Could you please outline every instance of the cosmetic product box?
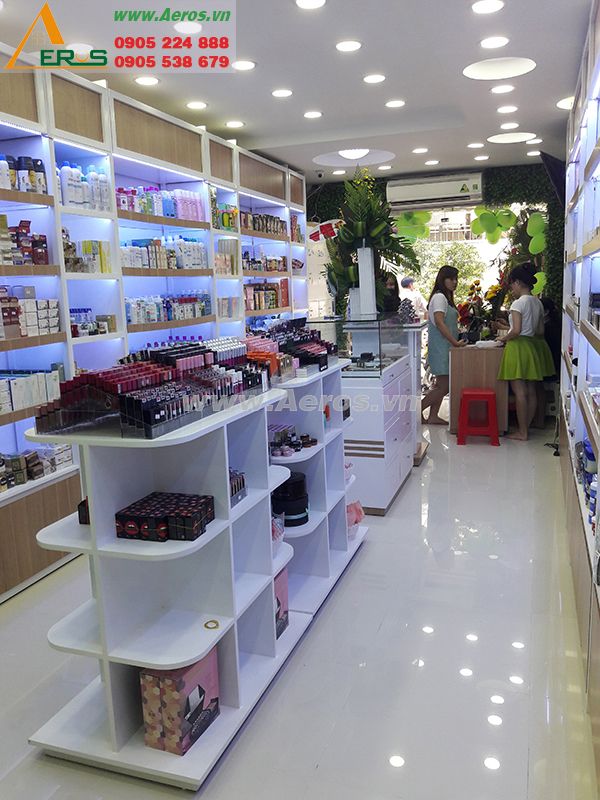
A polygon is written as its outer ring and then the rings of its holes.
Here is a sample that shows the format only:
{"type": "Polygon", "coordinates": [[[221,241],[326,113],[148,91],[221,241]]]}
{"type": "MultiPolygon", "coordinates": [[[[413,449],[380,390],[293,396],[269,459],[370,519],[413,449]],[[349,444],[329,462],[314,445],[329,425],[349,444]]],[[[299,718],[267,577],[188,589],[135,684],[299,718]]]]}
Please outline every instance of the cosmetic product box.
{"type": "Polygon", "coordinates": [[[303,473],[292,472],[289,479],[276,489],[271,495],[273,514],[284,514],[285,522],[285,527],[298,527],[307,523],[309,519],[309,503],[306,484],[306,478],[303,473]]]}
{"type": "Polygon", "coordinates": [[[172,671],[142,670],[140,680],[146,745],[180,756],[184,755],[201,736],[219,715],[219,680],[217,647],[214,647],[203,659],[187,667],[172,671]]]}
{"type": "Polygon", "coordinates": [[[35,299],[36,295],[36,291],[35,286],[16,285],[11,288],[11,294],[21,300],[24,299],[35,299]]]}
{"type": "Polygon", "coordinates": [[[235,507],[238,503],[246,497],[248,493],[245,480],[245,474],[231,469],[229,471],[230,487],[230,496],[231,508],[235,507]]]}
{"type": "Polygon", "coordinates": [[[279,639],[289,625],[289,609],[288,586],[288,570],[286,566],[274,579],[274,590],[276,605],[275,621],[276,629],[276,638],[279,639]]]}
{"type": "Polygon", "coordinates": [[[194,541],[205,532],[207,525],[214,520],[214,497],[205,496],[155,492],[116,513],[115,518],[117,538],[138,539],[153,541],[179,540],[194,541]]]}

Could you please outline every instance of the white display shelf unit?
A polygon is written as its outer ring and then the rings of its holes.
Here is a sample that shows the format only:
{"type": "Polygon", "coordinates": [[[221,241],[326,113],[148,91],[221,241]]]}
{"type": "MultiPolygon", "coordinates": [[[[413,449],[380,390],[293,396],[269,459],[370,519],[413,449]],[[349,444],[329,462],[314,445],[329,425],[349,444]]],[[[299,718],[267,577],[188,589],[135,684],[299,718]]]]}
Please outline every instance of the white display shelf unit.
{"type": "MultiPolygon", "coordinates": [[[[85,470],[91,525],[80,526],[75,514],[48,527],[37,535],[41,547],[88,554],[94,595],[51,628],[47,637],[52,648],[99,660],[100,676],[29,739],[48,754],[183,788],[198,789],[288,657],[363,541],[366,527],[349,541],[346,520],[342,437],[335,437],[301,465],[306,471],[311,501],[310,523],[303,529],[286,529],[286,540],[273,552],[271,525],[271,492],[291,475],[287,467],[270,464],[266,421],[287,413],[289,395],[322,397],[324,384],[341,392],[341,361],[294,389],[284,385],[155,440],[130,440],[113,435],[76,433],[53,437],[79,446],[85,470]],[[179,757],[144,746],[139,668],[170,669],[186,666],[204,657],[215,645],[218,651],[221,714],[185,756],[179,757]],[[197,541],[156,543],[116,538],[114,513],[134,501],[156,490],[213,494],[216,518],[197,541]],[[290,625],[276,640],[274,579],[287,565],[290,585],[290,625]],[[229,467],[246,473],[248,496],[231,508],[228,475],[229,467]],[[209,619],[219,622],[217,630],[204,628],[209,619]]],[[[324,440],[324,416],[319,408],[310,412],[294,411],[297,426],[324,440]]],[[[46,442],[50,437],[27,432],[31,442],[46,442]]],[[[334,412],[331,425],[341,429],[341,417],[334,412]]]]}
{"type": "Polygon", "coordinates": [[[303,473],[306,477],[309,505],[309,520],[303,526],[285,528],[285,542],[291,545],[294,553],[288,565],[291,610],[315,615],[356,553],[366,534],[367,528],[363,527],[354,539],[350,539],[347,523],[343,431],[341,404],[332,402],[330,424],[325,426],[323,410],[326,398],[342,398],[342,371],[349,361],[332,359],[329,368],[323,372],[285,382],[279,386],[289,395],[283,403],[271,406],[268,417],[273,424],[294,424],[298,435],[307,433],[321,444],[287,458],[270,458],[274,464],[290,463],[290,471],[303,473]]]}

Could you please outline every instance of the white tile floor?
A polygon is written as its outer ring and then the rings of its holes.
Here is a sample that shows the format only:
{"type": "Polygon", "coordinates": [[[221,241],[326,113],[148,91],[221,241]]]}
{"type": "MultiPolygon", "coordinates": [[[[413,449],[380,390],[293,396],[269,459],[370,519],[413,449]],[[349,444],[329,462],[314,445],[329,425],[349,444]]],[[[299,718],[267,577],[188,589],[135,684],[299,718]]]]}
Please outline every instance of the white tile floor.
{"type": "MultiPolygon", "coordinates": [[[[559,462],[543,444],[549,436],[540,435],[527,445],[505,441],[499,450],[478,442],[459,449],[445,430],[432,429],[431,457],[413,475],[387,518],[371,518],[368,541],[268,693],[198,795],[205,800],[259,799],[316,800],[591,800],[597,798],[588,721],[583,714],[582,675],[565,540],[559,462]],[[483,765],[489,757],[500,762],[497,771],[483,765]],[[500,706],[489,700],[494,694],[504,699],[500,706]]],[[[3,689],[0,716],[0,799],[5,800],[143,800],[191,797],[190,793],[44,757],[27,745],[26,739],[95,674],[95,663],[51,651],[44,637],[49,626],[90,595],[85,561],[81,558],[0,608],[0,678],[3,689]]]]}

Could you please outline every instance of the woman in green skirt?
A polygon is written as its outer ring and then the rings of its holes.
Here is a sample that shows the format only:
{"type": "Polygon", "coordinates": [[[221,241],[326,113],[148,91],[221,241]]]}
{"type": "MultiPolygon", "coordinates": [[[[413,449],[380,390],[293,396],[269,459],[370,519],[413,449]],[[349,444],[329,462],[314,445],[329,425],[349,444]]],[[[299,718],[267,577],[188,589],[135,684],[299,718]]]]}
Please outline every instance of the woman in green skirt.
{"type": "Polygon", "coordinates": [[[518,430],[508,437],[525,442],[528,438],[528,432],[536,412],[537,402],[536,385],[546,377],[554,374],[554,366],[550,350],[544,338],[544,310],[541,301],[531,293],[536,281],[534,264],[527,263],[514,268],[510,275],[510,290],[514,299],[510,309],[510,326],[504,339],[505,347],[498,377],[502,380],[509,380],[516,399],[518,430]]]}

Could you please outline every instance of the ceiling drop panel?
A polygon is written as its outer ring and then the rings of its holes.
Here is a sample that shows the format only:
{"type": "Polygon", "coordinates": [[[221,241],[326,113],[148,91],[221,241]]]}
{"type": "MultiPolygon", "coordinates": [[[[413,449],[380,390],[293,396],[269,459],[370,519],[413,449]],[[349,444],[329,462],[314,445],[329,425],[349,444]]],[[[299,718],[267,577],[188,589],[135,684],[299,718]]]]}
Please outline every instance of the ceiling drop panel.
{"type": "Polygon", "coordinates": [[[247,155],[240,154],[240,183],[243,188],[255,191],[285,200],[285,173],[275,167],[270,166],[247,155]]]}
{"type": "Polygon", "coordinates": [[[102,97],[100,93],[83,87],[78,84],[52,74],[52,89],[54,112],[54,124],[57,129],[84,137],[99,142],[105,141],[102,123],[102,97]]]}
{"type": "Polygon", "coordinates": [[[211,166],[210,173],[213,177],[233,183],[233,150],[225,145],[211,139],[210,142],[210,160],[211,166]]]}
{"type": "Polygon", "coordinates": [[[114,100],[114,113],[117,143],[118,147],[196,171],[202,172],[201,134],[199,134],[122,102],[114,100]]]}
{"type": "MultiPolygon", "coordinates": [[[[35,84],[33,71],[23,72],[13,71],[0,73],[0,111],[31,121],[38,122],[38,117],[35,84]]],[[[8,60],[7,56],[0,54],[0,67],[3,69],[8,60]]]]}

